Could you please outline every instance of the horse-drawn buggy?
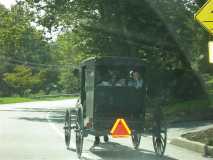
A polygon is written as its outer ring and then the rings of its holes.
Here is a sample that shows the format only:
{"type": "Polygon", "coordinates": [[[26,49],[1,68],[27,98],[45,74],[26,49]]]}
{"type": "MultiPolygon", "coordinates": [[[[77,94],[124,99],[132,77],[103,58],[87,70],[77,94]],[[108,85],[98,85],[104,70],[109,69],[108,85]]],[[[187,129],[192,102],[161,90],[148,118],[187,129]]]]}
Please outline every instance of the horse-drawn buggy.
{"type": "MultiPolygon", "coordinates": [[[[65,124],[64,128],[65,132],[65,141],[67,148],[69,148],[71,136],[71,132],[75,132],[76,146],[76,151],[79,158],[82,153],[83,144],[84,138],[88,136],[88,134],[93,135],[96,137],[103,136],[106,143],[109,140],[108,135],[115,137],[131,137],[134,149],[137,149],[140,144],[142,134],[149,131],[150,129],[146,129],[145,118],[146,108],[148,108],[146,101],[147,92],[148,88],[146,84],[146,65],[142,60],[135,58],[113,57],[96,57],[94,58],[90,58],[84,61],[80,65],[78,75],[80,79],[80,97],[75,107],[71,107],[65,111],[65,124]]],[[[157,111],[151,126],[151,132],[153,139],[153,144],[156,154],[163,155],[166,147],[167,132],[161,121],[162,116],[158,116],[159,111],[157,111]]]]}

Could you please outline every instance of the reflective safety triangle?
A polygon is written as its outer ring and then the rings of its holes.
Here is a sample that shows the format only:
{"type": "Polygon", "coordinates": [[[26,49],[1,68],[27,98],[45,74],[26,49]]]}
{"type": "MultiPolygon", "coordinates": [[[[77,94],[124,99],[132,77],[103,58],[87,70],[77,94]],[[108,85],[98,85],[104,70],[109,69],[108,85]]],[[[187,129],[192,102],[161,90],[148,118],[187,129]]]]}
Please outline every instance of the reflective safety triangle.
{"type": "Polygon", "coordinates": [[[131,135],[131,131],[128,126],[124,119],[117,119],[112,128],[110,132],[112,136],[112,137],[116,138],[123,137],[129,137],[131,135]]]}

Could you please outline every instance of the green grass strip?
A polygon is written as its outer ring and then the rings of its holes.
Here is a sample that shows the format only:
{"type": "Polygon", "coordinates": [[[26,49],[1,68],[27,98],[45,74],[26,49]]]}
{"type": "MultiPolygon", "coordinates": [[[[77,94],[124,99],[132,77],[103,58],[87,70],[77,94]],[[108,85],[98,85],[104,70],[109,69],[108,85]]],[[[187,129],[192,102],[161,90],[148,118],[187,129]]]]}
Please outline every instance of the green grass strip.
{"type": "Polygon", "coordinates": [[[61,96],[55,97],[55,96],[53,97],[39,97],[39,98],[37,97],[33,98],[35,97],[30,98],[26,97],[0,97],[0,104],[6,104],[17,103],[26,102],[41,101],[50,101],[59,100],[72,99],[77,97],[71,96],[61,96]]]}

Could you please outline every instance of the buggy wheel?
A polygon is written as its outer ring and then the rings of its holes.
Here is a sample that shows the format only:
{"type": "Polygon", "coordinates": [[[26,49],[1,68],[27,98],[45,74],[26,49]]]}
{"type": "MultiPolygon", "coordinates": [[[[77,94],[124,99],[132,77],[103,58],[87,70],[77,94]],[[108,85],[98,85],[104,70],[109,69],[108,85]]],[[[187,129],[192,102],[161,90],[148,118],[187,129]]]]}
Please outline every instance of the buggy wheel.
{"type": "Polygon", "coordinates": [[[80,158],[82,153],[83,143],[83,137],[84,139],[83,134],[84,130],[83,126],[84,128],[83,121],[83,109],[81,108],[80,107],[77,113],[76,129],[76,152],[78,156],[78,158],[80,158]]]}
{"type": "Polygon", "coordinates": [[[105,135],[104,138],[104,142],[109,142],[109,138],[108,135],[105,135]]]}
{"type": "Polygon", "coordinates": [[[154,128],[154,131],[152,136],[153,140],[153,146],[156,154],[160,156],[162,156],[164,154],[166,146],[167,140],[167,130],[165,126],[165,128],[161,128],[162,127],[158,128],[154,128]]]}
{"type": "Polygon", "coordinates": [[[67,149],[69,148],[71,136],[71,127],[70,114],[68,110],[67,109],[65,115],[64,130],[65,138],[65,142],[67,149]]]}
{"type": "Polygon", "coordinates": [[[133,145],[135,149],[139,149],[138,148],[140,144],[141,138],[141,134],[137,133],[138,132],[133,132],[133,134],[131,136],[133,145]]]}

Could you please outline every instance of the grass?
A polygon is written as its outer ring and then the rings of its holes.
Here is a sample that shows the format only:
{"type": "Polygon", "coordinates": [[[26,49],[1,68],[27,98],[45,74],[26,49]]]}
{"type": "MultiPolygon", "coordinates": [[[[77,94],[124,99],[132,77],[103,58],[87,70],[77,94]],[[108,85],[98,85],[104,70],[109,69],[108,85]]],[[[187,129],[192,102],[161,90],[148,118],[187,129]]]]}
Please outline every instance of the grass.
{"type": "Polygon", "coordinates": [[[210,102],[206,99],[197,99],[195,100],[181,101],[172,103],[169,105],[164,107],[164,111],[166,119],[170,122],[188,121],[201,120],[211,120],[213,116],[213,108],[210,102]]]}
{"type": "Polygon", "coordinates": [[[76,97],[74,96],[53,96],[47,97],[43,96],[45,97],[0,97],[0,104],[7,104],[16,103],[27,102],[40,101],[47,100],[49,101],[58,100],[71,99],[76,97]]]}
{"type": "MultiPolygon", "coordinates": [[[[182,105],[178,104],[176,104],[176,106],[174,108],[170,109],[170,111],[175,112],[174,110],[179,111],[181,110],[187,112],[193,112],[193,114],[196,120],[198,119],[202,120],[206,118],[209,119],[213,119],[213,76],[207,75],[204,78],[207,89],[208,94],[209,102],[205,100],[196,100],[188,102],[183,102],[182,105]],[[180,107],[177,109],[178,105],[180,107]]],[[[202,130],[198,132],[187,133],[181,136],[189,140],[194,141],[200,142],[208,145],[213,146],[213,128],[209,128],[211,129],[202,130]]]]}
{"type": "MultiPolygon", "coordinates": [[[[182,119],[182,121],[187,121],[187,120],[191,121],[191,120],[195,121],[199,121],[212,120],[213,118],[213,98],[212,93],[210,96],[209,94],[210,102],[211,103],[208,103],[204,100],[196,100],[188,102],[183,103],[183,104],[179,109],[179,116],[181,112],[183,114],[180,116],[182,119]],[[184,109],[180,109],[184,107],[184,109]]],[[[197,132],[187,133],[181,136],[189,140],[194,141],[195,141],[212,146],[213,146],[213,128],[209,128],[211,129],[204,130],[197,132]]],[[[176,114],[178,114],[177,112],[176,114]]]]}
{"type": "Polygon", "coordinates": [[[0,104],[4,104],[15,103],[26,102],[30,102],[34,100],[35,99],[30,98],[18,97],[1,97],[0,100],[0,104]]]}
{"type": "Polygon", "coordinates": [[[173,113],[184,112],[182,111],[189,113],[193,112],[195,110],[202,110],[206,108],[206,106],[209,106],[209,102],[205,99],[196,99],[198,100],[193,100],[181,101],[174,103],[166,107],[167,111],[172,113],[175,112],[173,113]]]}
{"type": "Polygon", "coordinates": [[[195,120],[212,120],[213,118],[213,76],[209,76],[209,75],[203,78],[205,82],[207,91],[208,93],[208,99],[207,97],[199,98],[191,100],[175,100],[168,105],[164,107],[164,112],[166,115],[167,119],[171,122],[177,122],[182,121],[180,122],[195,120]]]}
{"type": "Polygon", "coordinates": [[[70,99],[77,98],[77,96],[55,96],[51,97],[36,97],[32,99],[38,101],[43,100],[52,101],[57,100],[61,100],[70,99]]]}

